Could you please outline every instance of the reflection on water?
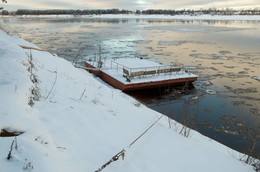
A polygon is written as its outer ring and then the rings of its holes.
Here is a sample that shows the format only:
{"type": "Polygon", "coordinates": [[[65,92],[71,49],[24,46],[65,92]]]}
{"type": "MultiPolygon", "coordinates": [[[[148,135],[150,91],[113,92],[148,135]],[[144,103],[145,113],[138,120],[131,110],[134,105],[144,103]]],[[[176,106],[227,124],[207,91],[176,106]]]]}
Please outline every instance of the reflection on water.
{"type": "MultiPolygon", "coordinates": [[[[250,110],[245,108],[241,107],[241,102],[232,102],[231,100],[216,94],[207,90],[197,89],[194,87],[190,87],[186,89],[182,87],[178,87],[158,88],[144,91],[130,92],[130,95],[138,99],[149,107],[166,115],[171,118],[192,128],[198,131],[204,135],[208,136],[236,150],[243,152],[248,152],[252,143],[252,138],[259,134],[259,123],[255,121],[254,117],[250,116],[250,110]]],[[[258,143],[255,148],[255,152],[254,156],[258,157],[258,152],[260,148],[258,143]]]]}
{"type": "MultiPolygon", "coordinates": [[[[145,97],[140,92],[137,98],[148,106],[178,121],[183,122],[183,118],[189,118],[196,123],[190,127],[239,151],[247,152],[252,142],[252,138],[259,134],[260,126],[260,77],[260,21],[238,21],[186,20],[154,19],[108,19],[82,18],[78,17],[72,18],[21,18],[3,18],[2,26],[12,33],[36,44],[42,48],[56,53],[67,60],[72,61],[76,58],[88,58],[93,56],[96,45],[101,45],[104,58],[119,57],[128,57],[143,56],[153,58],[168,64],[178,64],[190,71],[199,75],[198,81],[194,83],[195,87],[186,94],[179,90],[160,91],[159,96],[146,92],[145,97]]],[[[254,152],[254,156],[260,156],[260,145],[258,140],[254,152]]]]}

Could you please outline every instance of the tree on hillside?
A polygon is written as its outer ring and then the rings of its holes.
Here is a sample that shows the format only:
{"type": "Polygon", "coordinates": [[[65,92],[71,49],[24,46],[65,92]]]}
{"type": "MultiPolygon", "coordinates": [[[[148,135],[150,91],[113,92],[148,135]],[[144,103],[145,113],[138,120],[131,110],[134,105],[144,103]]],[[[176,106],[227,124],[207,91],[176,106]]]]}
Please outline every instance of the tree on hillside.
{"type": "MultiPolygon", "coordinates": [[[[2,3],[7,3],[7,1],[6,0],[2,0],[2,3]]],[[[0,7],[0,10],[4,9],[2,8],[4,7],[0,7]]]]}

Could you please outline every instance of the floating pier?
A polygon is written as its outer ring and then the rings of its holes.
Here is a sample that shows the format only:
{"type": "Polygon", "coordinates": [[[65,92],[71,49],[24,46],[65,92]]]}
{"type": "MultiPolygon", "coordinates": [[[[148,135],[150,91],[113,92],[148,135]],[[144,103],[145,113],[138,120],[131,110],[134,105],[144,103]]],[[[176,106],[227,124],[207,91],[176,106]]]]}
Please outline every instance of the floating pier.
{"type": "Polygon", "coordinates": [[[179,67],[174,66],[170,65],[163,65],[157,62],[148,59],[134,58],[122,58],[118,59],[108,59],[103,62],[99,61],[85,61],[85,65],[89,71],[99,77],[107,83],[118,89],[119,89],[125,92],[128,91],[161,87],[172,85],[178,85],[190,83],[196,81],[198,76],[194,74],[188,72],[179,67]]]}

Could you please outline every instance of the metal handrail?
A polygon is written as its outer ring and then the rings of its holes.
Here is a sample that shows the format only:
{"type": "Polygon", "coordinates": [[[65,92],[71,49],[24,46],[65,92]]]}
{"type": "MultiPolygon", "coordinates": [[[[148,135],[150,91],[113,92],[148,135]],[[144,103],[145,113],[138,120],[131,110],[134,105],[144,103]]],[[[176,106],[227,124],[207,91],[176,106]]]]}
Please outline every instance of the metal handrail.
{"type": "Polygon", "coordinates": [[[114,61],[111,61],[111,69],[112,67],[112,63],[115,63],[117,66],[118,69],[118,66],[122,66],[122,68],[125,68],[129,70],[130,71],[141,69],[145,71],[147,71],[147,69],[157,69],[157,70],[161,69],[176,68],[183,68],[181,67],[177,67],[173,65],[166,65],[158,66],[146,67],[132,68],[128,67],[114,61]]]}

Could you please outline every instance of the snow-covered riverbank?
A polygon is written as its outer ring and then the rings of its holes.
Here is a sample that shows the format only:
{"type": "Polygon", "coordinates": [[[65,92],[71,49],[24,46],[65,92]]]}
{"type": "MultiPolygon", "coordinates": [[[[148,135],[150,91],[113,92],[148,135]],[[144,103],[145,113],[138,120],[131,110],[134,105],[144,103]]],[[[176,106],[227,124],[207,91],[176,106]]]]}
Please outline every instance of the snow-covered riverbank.
{"type": "MultiPolygon", "coordinates": [[[[104,14],[100,15],[80,15],[76,16],[72,15],[28,15],[16,16],[19,17],[36,17],[40,18],[45,17],[52,18],[50,17],[59,18],[68,18],[73,17],[73,18],[77,17],[82,18],[104,18],[123,19],[163,19],[182,20],[224,20],[222,21],[228,20],[233,21],[231,20],[244,21],[260,21],[260,15],[193,15],[195,16],[187,15],[173,15],[175,16],[169,15],[145,15],[127,14],[104,14]]],[[[4,17],[10,17],[8,16],[1,16],[4,17]]],[[[14,16],[9,16],[12,17],[14,16]]]]}
{"type": "Polygon", "coordinates": [[[52,172],[56,171],[69,172],[74,171],[81,172],[97,170],[121,150],[125,149],[124,160],[120,159],[107,166],[103,171],[120,172],[147,171],[152,172],[165,171],[220,172],[247,172],[254,171],[252,167],[238,160],[242,155],[192,130],[188,138],[179,133],[183,126],[171,120],[171,130],[169,126],[168,118],[164,116],[146,133],[131,146],[129,145],[157,120],[162,115],[147,108],[132,98],[119,91],[108,86],[95,78],[87,72],[81,69],[74,68],[72,64],[61,58],[42,51],[21,49],[18,45],[37,47],[21,39],[9,36],[0,30],[0,66],[1,70],[0,77],[0,130],[25,132],[17,137],[0,137],[0,165],[2,170],[8,172],[22,171],[22,169],[40,172],[52,172]],[[10,152],[10,160],[6,160],[10,152]]]}
{"type": "Polygon", "coordinates": [[[187,20],[246,20],[260,20],[260,15],[249,16],[249,15],[210,15],[199,15],[195,16],[185,15],[173,15],[175,16],[167,15],[132,15],[128,14],[130,15],[93,15],[90,17],[99,18],[133,18],[155,19],[168,19],[187,20]]]}

